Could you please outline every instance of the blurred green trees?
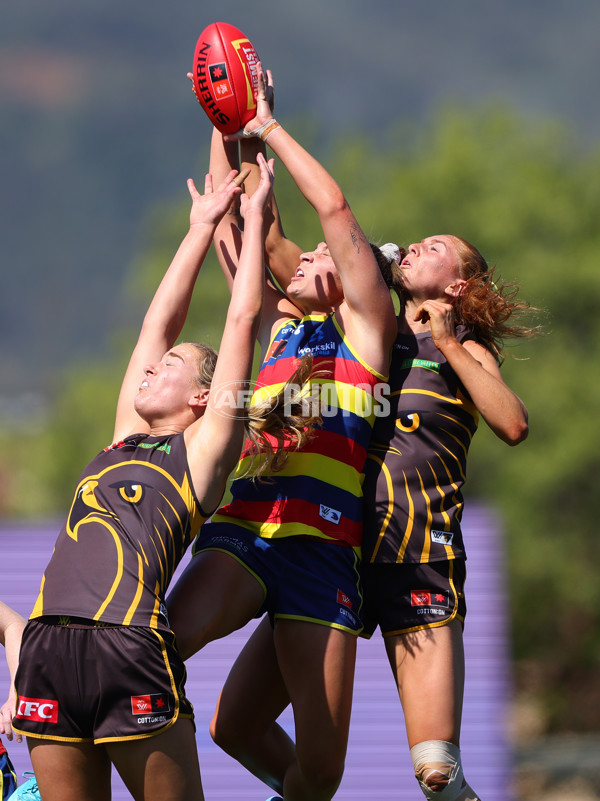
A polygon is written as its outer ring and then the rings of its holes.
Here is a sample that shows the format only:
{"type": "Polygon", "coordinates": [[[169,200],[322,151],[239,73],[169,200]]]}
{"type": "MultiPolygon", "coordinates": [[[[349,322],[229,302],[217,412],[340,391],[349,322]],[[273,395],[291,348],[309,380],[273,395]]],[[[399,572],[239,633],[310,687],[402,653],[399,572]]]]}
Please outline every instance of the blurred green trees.
{"type": "MultiPolygon", "coordinates": [[[[448,107],[423,131],[402,122],[378,142],[344,139],[324,160],[342,186],[369,238],[406,244],[435,233],[455,233],[473,242],[497,269],[497,277],[521,285],[521,296],[543,311],[530,321],[544,327],[541,337],[512,344],[503,368],[505,378],[529,407],[531,432],[527,441],[516,449],[507,448],[482,425],[472,447],[466,498],[485,500],[498,510],[506,532],[514,649],[519,683],[542,700],[548,730],[597,728],[595,714],[600,696],[595,680],[600,662],[600,539],[595,533],[596,478],[600,472],[600,378],[596,364],[600,343],[600,229],[597,219],[600,202],[600,153],[593,149],[581,153],[581,145],[551,121],[541,123],[495,108],[466,111],[448,107]]],[[[71,364],[57,379],[45,417],[27,430],[0,432],[3,513],[8,516],[36,517],[62,514],[70,502],[71,489],[84,462],[111,440],[113,411],[121,375],[147,303],[187,226],[187,197],[178,208],[157,210],[147,218],[146,244],[132,268],[123,292],[128,318],[114,338],[114,351],[106,363],[71,364]]],[[[184,335],[218,345],[228,294],[212,252],[199,280],[196,297],[184,335]]],[[[318,221],[284,172],[276,167],[276,191],[287,234],[305,248],[313,247],[321,237],[318,221]]]]}

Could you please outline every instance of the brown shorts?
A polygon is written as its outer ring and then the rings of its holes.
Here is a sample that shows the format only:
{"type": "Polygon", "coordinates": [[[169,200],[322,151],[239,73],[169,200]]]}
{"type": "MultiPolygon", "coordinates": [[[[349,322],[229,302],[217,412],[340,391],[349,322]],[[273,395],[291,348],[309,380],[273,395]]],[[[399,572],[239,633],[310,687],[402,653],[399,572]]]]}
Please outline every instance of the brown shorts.
{"type": "Polygon", "coordinates": [[[464,593],[466,569],[464,560],[457,559],[425,564],[363,564],[362,569],[364,599],[363,606],[363,616],[364,628],[361,636],[369,639],[379,625],[383,637],[398,635],[427,628],[443,626],[455,619],[465,622],[466,608],[464,593]]]}
{"type": "Polygon", "coordinates": [[[97,743],[137,739],[157,734],[173,725],[179,717],[193,718],[193,709],[184,693],[186,675],[185,666],[176,649],[174,634],[140,627],[50,623],[42,618],[29,621],[24,632],[15,683],[18,696],[13,729],[29,737],[72,742],[91,741],[97,743]]]}

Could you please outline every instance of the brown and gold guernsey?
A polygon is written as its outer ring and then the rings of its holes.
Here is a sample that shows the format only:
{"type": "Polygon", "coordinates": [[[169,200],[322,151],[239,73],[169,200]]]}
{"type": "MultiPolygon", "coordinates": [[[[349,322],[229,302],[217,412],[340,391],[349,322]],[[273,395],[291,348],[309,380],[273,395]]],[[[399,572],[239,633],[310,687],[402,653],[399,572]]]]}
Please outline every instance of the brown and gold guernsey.
{"type": "Polygon", "coordinates": [[[81,474],[67,519],[57,539],[53,554],[42,579],[40,592],[31,616],[73,616],[111,624],[168,629],[164,603],[164,595],[177,566],[205,518],[192,489],[183,433],[156,437],[136,435],[100,452],[81,474]]]}
{"type": "MultiPolygon", "coordinates": [[[[363,541],[363,560],[374,563],[424,563],[465,557],[460,523],[463,506],[461,489],[465,480],[468,449],[478,424],[478,412],[454,372],[433,342],[430,333],[413,335],[399,334],[395,342],[389,379],[391,409],[389,415],[376,419],[366,467],[364,484],[365,514],[363,541]]],[[[462,327],[458,327],[457,336],[461,342],[473,337],[462,327]]]]}

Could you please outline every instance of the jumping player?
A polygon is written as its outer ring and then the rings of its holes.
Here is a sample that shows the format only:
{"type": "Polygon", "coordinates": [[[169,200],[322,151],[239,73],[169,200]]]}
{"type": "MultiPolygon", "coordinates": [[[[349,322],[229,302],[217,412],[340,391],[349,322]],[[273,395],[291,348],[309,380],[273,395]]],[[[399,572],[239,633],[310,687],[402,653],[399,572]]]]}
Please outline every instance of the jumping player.
{"type": "MultiPolygon", "coordinates": [[[[380,627],[403,708],[416,777],[427,798],[448,801],[475,801],[479,798],[463,776],[460,753],[460,730],[464,681],[463,625],[466,608],[464,589],[466,555],[460,528],[463,505],[461,488],[465,480],[467,453],[481,416],[498,437],[512,446],[524,441],[528,432],[528,417],[523,403],[504,382],[499,368],[505,338],[531,335],[535,331],[514,321],[528,306],[515,298],[515,287],[495,285],[489,267],[477,249],[456,235],[430,236],[398,252],[393,267],[394,285],[401,302],[390,373],[390,415],[377,417],[365,470],[363,560],[365,638],[380,627]]],[[[217,743],[278,792],[286,796],[283,780],[289,765],[296,760],[294,743],[275,721],[290,701],[272,633],[265,621],[254,632],[229,674],[211,728],[217,743]]],[[[281,285],[286,287],[300,249],[285,238],[273,200],[272,222],[266,241],[269,267],[281,285]]]]}
{"type": "MultiPolygon", "coordinates": [[[[232,490],[233,502],[222,508],[203,528],[190,564],[168,599],[169,615],[185,658],[221,633],[221,616],[244,614],[246,621],[265,610],[283,681],[293,706],[298,746],[278,778],[288,797],[308,801],[330,801],[343,774],[350,715],[357,635],[362,627],[360,617],[359,550],[362,527],[361,477],[377,406],[377,387],[386,382],[396,323],[391,297],[375,255],[389,268],[389,261],[372,249],[335,180],[271,115],[247,124],[246,131],[267,140],[319,217],[324,239],[313,249],[298,256],[285,294],[268,283],[259,339],[264,356],[257,382],[256,402],[273,393],[303,353],[312,354],[322,420],[306,446],[291,453],[284,471],[266,473],[267,481],[253,481],[243,476],[250,459],[244,452],[232,490]]],[[[236,218],[224,216],[214,240],[226,273],[235,272],[238,248],[236,218]]],[[[215,131],[211,156],[211,169],[217,176],[228,173],[231,150],[215,131]]]]}
{"type": "Polygon", "coordinates": [[[237,402],[238,391],[247,389],[263,295],[263,212],[273,184],[272,165],[260,159],[260,189],[250,198],[242,198],[246,232],[218,358],[211,347],[190,342],[174,344],[183,327],[199,271],[219,220],[240,191],[230,170],[216,191],[208,174],[203,195],[188,181],[192,204],[189,228],[148,309],[119,394],[113,441],[82,472],[68,516],[43,577],[40,592],[24,634],[16,683],[18,701],[12,727],[26,736],[43,801],[109,801],[112,762],[136,801],[203,799],[191,706],[184,694],[185,672],[165,610],[164,595],[175,568],[203,522],[220,502],[227,478],[240,453],[245,428],[263,426],[267,432],[273,417],[251,421],[237,402]]]}

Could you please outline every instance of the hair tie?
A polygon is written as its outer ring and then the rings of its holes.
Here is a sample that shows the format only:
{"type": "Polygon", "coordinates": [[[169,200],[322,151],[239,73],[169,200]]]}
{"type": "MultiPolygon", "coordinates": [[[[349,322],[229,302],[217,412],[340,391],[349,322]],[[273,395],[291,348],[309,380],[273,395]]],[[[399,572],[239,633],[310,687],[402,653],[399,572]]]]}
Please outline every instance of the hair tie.
{"type": "Polygon", "coordinates": [[[394,243],[387,243],[380,246],[379,247],[380,252],[385,256],[389,263],[393,262],[398,263],[400,258],[400,250],[399,246],[394,243]]]}

